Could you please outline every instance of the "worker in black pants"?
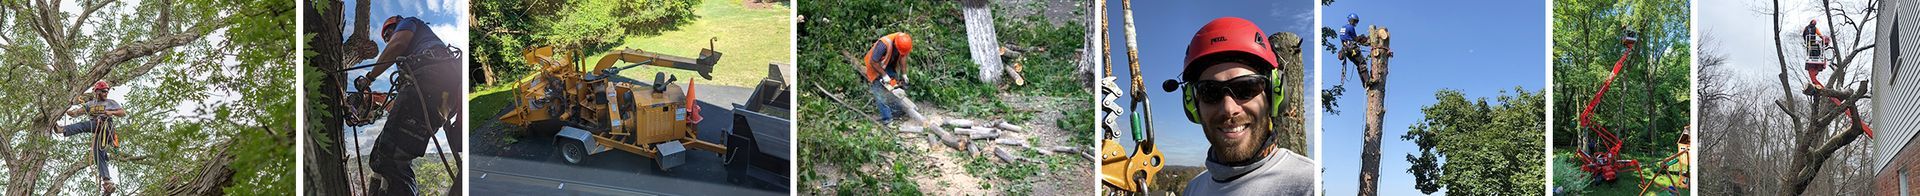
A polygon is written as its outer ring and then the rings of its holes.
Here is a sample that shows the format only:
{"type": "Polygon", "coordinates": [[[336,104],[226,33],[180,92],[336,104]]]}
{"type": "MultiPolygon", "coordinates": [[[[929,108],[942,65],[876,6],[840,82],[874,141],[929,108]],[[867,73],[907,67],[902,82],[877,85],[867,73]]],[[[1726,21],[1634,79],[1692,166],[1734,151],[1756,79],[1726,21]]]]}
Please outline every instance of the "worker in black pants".
{"type": "MultiPolygon", "coordinates": [[[[380,53],[375,62],[396,62],[374,66],[370,72],[355,80],[354,86],[361,92],[370,92],[371,82],[396,65],[402,69],[394,78],[394,95],[398,97],[379,136],[374,142],[374,148],[369,155],[369,166],[377,175],[367,190],[370,195],[420,195],[415,183],[411,160],[423,156],[435,132],[445,129],[454,154],[462,150],[457,148],[462,145],[459,139],[463,129],[452,119],[461,113],[460,104],[462,96],[460,80],[463,68],[457,55],[429,28],[427,23],[417,18],[394,16],[388,18],[381,29],[381,36],[387,43],[386,49],[380,53]]],[[[461,186],[456,179],[453,190],[459,190],[461,186]]]]}

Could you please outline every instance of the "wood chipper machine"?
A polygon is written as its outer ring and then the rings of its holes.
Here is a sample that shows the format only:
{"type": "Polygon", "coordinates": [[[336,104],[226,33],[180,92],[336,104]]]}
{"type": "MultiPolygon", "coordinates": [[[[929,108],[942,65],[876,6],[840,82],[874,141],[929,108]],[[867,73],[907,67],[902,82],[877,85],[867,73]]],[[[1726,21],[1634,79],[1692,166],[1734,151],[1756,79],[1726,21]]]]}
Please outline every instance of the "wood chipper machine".
{"type": "Polygon", "coordinates": [[[685,58],[631,49],[612,50],[589,67],[578,66],[564,53],[558,54],[552,46],[539,46],[522,52],[528,64],[539,67],[535,77],[518,85],[513,91],[514,100],[498,118],[501,122],[528,129],[530,133],[552,131],[559,152],[566,162],[576,164],[583,162],[591,155],[611,150],[620,150],[654,159],[659,169],[670,170],[684,163],[689,149],[723,153],[728,151],[725,145],[698,140],[698,126],[702,118],[691,79],[684,87],[676,82],[678,78],[657,72],[651,81],[639,81],[618,75],[621,71],[642,66],[650,66],[694,71],[708,80],[713,66],[723,54],[710,48],[702,50],[697,58],[685,58]],[[614,66],[621,62],[632,63],[624,66],[614,66]]]}

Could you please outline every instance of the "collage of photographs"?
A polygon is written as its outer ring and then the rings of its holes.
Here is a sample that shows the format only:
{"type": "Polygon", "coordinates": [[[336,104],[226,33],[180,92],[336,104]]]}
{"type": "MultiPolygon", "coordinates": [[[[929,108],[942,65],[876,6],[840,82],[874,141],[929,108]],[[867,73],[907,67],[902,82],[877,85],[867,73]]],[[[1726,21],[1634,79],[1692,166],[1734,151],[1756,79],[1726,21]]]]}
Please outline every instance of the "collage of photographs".
{"type": "Polygon", "coordinates": [[[0,136],[0,195],[1215,195],[1920,195],[1920,145],[1920,82],[1901,77],[1920,64],[1920,46],[1920,0],[1554,0],[1512,1],[1318,0],[424,0],[0,0],[0,70],[0,109],[0,120],[15,121],[0,136]]]}

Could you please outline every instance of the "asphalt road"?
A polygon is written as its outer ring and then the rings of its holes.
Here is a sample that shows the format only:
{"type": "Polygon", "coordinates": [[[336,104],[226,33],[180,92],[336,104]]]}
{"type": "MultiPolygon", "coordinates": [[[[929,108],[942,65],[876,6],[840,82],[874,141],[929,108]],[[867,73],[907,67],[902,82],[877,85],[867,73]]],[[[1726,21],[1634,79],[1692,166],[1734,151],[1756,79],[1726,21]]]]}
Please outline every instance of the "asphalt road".
{"type": "MultiPolygon", "coordinates": [[[[668,171],[659,170],[652,159],[618,150],[612,150],[592,155],[584,162],[577,165],[564,163],[558,154],[551,136],[530,136],[518,138],[518,142],[503,146],[494,143],[502,141],[499,137],[513,137],[506,134],[497,134],[512,126],[497,126],[497,121],[488,116],[474,119],[473,146],[470,193],[477,195],[785,195],[787,191],[756,187],[746,184],[728,182],[722,158],[716,153],[689,149],[687,163],[668,171]]],[[[745,102],[752,89],[739,87],[696,85],[696,94],[704,119],[699,128],[699,139],[716,143],[724,142],[724,130],[731,124],[730,111],[732,104],[745,102]]]]}

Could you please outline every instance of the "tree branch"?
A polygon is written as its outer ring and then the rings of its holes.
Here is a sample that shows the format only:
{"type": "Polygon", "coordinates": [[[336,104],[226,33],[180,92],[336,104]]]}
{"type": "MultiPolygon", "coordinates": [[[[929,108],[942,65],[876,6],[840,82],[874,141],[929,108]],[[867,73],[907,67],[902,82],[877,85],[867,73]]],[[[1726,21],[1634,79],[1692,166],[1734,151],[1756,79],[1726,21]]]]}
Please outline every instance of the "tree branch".
{"type": "Polygon", "coordinates": [[[114,2],[112,1],[103,1],[95,0],[97,1],[83,2],[83,9],[81,13],[72,23],[65,32],[67,34],[63,37],[76,37],[81,27],[86,20],[89,19],[94,12],[114,2]]]}

